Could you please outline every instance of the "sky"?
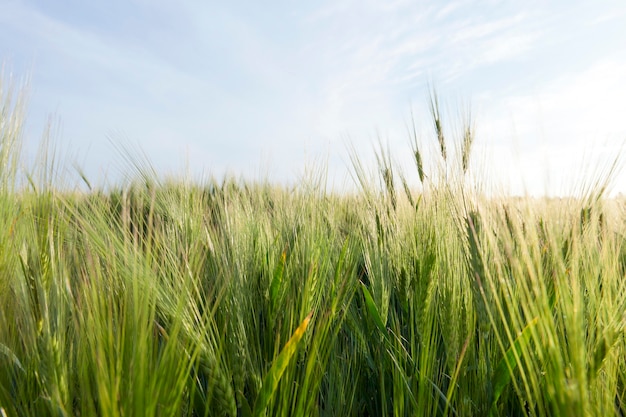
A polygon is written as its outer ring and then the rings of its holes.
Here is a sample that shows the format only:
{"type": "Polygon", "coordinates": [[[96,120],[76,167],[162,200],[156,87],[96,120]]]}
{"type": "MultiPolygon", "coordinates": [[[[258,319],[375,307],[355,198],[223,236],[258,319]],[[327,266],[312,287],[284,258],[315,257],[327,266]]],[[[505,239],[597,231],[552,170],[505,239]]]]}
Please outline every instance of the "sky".
{"type": "MultiPolygon", "coordinates": [[[[33,155],[50,120],[57,152],[73,166],[80,165],[92,182],[118,181],[129,168],[121,148],[143,155],[161,175],[191,174],[196,177],[234,175],[253,180],[295,183],[319,167],[324,167],[331,188],[353,183],[350,156],[353,151],[374,172],[374,151],[380,141],[411,181],[417,179],[407,127],[414,118],[419,146],[433,173],[440,160],[428,105],[429,91],[436,90],[441,106],[449,149],[460,143],[461,124],[469,111],[476,132],[469,176],[500,186],[511,194],[567,194],[607,166],[621,151],[626,140],[626,3],[622,1],[502,1],[494,0],[410,1],[402,0],[238,1],[163,0],[55,1],[0,0],[0,59],[3,63],[4,79],[28,80],[28,108],[25,136],[27,154],[33,155]]],[[[626,193],[626,169],[613,180],[613,193],[626,193]]]]}

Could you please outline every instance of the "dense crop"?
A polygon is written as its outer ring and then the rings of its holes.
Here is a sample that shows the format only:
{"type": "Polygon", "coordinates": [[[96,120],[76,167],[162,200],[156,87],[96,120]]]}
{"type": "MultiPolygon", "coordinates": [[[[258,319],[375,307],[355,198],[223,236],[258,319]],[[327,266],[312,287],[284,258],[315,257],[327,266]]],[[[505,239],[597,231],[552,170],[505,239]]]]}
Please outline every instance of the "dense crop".
{"type": "Polygon", "coordinates": [[[400,416],[623,415],[626,411],[626,346],[624,335],[626,305],[624,204],[604,197],[604,182],[599,182],[577,198],[562,200],[483,197],[462,182],[472,141],[471,125],[463,130],[459,169],[454,171],[450,148],[447,152],[436,99],[430,102],[446,175],[426,176],[416,142],[414,149],[421,186],[413,189],[394,169],[387,152],[378,152],[379,183],[367,176],[355,156],[355,173],[363,188],[356,194],[332,194],[314,181],[290,189],[230,180],[200,184],[161,181],[140,167],[136,181],[106,191],[70,192],[54,188],[46,176],[28,175],[19,187],[19,114],[6,92],[2,97],[0,192],[0,415],[59,416],[185,415],[240,416],[400,416]]]}

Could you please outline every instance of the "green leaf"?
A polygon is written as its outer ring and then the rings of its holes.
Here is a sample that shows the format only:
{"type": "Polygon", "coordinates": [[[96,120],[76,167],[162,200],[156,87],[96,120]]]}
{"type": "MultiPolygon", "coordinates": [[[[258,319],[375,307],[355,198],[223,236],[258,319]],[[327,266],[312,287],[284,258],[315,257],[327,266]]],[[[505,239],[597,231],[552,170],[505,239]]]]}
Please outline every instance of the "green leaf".
{"type": "Polygon", "coordinates": [[[612,328],[608,328],[597,343],[593,352],[593,359],[589,365],[588,370],[588,378],[592,380],[597,377],[597,375],[604,361],[614,347],[617,343],[618,337],[623,331],[623,325],[616,329],[612,328]]]}
{"type": "Polygon", "coordinates": [[[250,406],[247,400],[243,394],[241,393],[240,398],[239,396],[240,402],[241,417],[252,417],[252,411],[250,406]]]}
{"type": "Polygon", "coordinates": [[[375,324],[379,329],[385,336],[387,335],[386,326],[382,319],[371,294],[362,281],[361,285],[367,309],[369,313],[375,324]]]}
{"type": "Polygon", "coordinates": [[[496,368],[493,380],[494,384],[493,398],[490,413],[490,415],[494,415],[496,410],[497,403],[506,386],[510,383],[512,374],[518,363],[516,359],[522,355],[522,350],[527,346],[530,341],[532,327],[536,325],[539,318],[535,317],[523,330],[506,352],[496,368]]]}
{"type": "Polygon", "coordinates": [[[255,402],[254,413],[256,417],[265,415],[266,409],[276,389],[281,378],[291,359],[296,351],[298,343],[303,336],[313,315],[313,311],[311,311],[295,331],[274,362],[268,373],[265,377],[259,394],[255,402]]]}
{"type": "Polygon", "coordinates": [[[21,363],[15,354],[5,345],[1,343],[0,344],[0,353],[4,354],[13,364],[13,365],[23,373],[25,372],[25,371],[21,363]]]}

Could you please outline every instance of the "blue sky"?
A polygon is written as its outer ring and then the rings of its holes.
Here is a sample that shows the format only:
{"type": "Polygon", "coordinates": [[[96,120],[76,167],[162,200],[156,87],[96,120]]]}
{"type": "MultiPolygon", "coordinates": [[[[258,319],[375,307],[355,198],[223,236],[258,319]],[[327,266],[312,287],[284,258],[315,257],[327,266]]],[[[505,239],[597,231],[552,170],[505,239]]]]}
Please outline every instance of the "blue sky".
{"type": "MultiPolygon", "coordinates": [[[[290,182],[301,177],[307,165],[326,162],[332,185],[350,183],[348,143],[352,143],[367,164],[373,160],[373,146],[379,137],[389,145],[393,158],[415,178],[406,126],[413,110],[424,154],[434,152],[436,145],[427,106],[428,83],[436,86],[448,120],[447,137],[454,138],[462,107],[471,107],[477,135],[473,166],[475,175],[508,187],[511,192],[562,193],[572,188],[572,180],[588,173],[580,167],[591,166],[616,154],[626,139],[626,3],[619,1],[396,1],[346,0],[299,2],[286,0],[265,2],[180,0],[44,1],[0,0],[0,56],[6,72],[30,77],[27,135],[28,149],[34,150],[51,113],[58,128],[54,140],[63,155],[82,166],[92,181],[117,178],[126,168],[114,143],[129,143],[142,149],[159,172],[223,175],[227,172],[251,178],[290,182]]],[[[614,190],[626,192],[626,176],[617,176],[614,190]]]]}

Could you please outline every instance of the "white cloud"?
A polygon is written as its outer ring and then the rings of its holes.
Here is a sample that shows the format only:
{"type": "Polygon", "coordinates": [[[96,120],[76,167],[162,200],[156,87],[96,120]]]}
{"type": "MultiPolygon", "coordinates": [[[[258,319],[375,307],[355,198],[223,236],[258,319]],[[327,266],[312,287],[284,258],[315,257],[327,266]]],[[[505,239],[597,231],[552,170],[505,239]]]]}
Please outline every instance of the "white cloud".
{"type": "Polygon", "coordinates": [[[615,10],[611,10],[611,11],[598,16],[591,20],[585,25],[591,26],[608,23],[608,22],[616,20],[622,18],[626,15],[626,7],[622,7],[615,10]]]}
{"type": "MultiPolygon", "coordinates": [[[[171,158],[175,148],[191,149],[191,159],[240,172],[257,162],[263,151],[277,155],[280,173],[296,171],[302,163],[304,151],[344,153],[342,138],[349,134],[357,141],[374,142],[378,128],[384,138],[389,137],[393,151],[403,155],[408,147],[404,126],[411,100],[420,109],[425,98],[425,85],[431,80],[442,89],[442,97],[468,91],[479,111],[478,131],[496,144],[495,155],[504,152],[501,138],[511,138],[513,123],[520,141],[522,166],[532,166],[541,153],[571,155],[578,153],[584,137],[614,137],[624,133],[620,121],[625,113],[622,74],[626,73],[624,51],[610,59],[590,42],[580,44],[580,56],[559,63],[541,58],[562,51],[559,46],[577,39],[570,25],[588,21],[597,23],[584,29],[598,34],[605,24],[615,24],[614,11],[598,8],[597,15],[576,16],[584,7],[569,8],[565,18],[541,2],[520,3],[480,1],[418,2],[403,0],[393,2],[344,0],[301,5],[286,2],[259,15],[241,3],[210,4],[189,0],[173,5],[134,0],[140,17],[158,15],[169,21],[145,21],[145,31],[130,39],[101,27],[92,31],[88,21],[74,22],[82,16],[50,16],[29,3],[15,2],[0,15],[0,40],[12,38],[19,49],[38,51],[33,82],[39,95],[34,97],[37,107],[59,108],[71,141],[105,134],[107,128],[126,131],[131,139],[138,138],[162,160],[171,158]],[[584,51],[595,54],[587,65],[584,51]],[[586,71],[575,71],[586,64],[586,71]]],[[[415,115],[430,127],[427,113],[415,115]]]]}
{"type": "Polygon", "coordinates": [[[495,20],[482,21],[478,23],[470,24],[464,24],[455,29],[454,33],[450,38],[450,44],[455,44],[459,43],[465,45],[469,42],[475,41],[479,39],[483,39],[488,36],[496,36],[511,29],[513,27],[521,23],[529,17],[526,13],[518,13],[516,15],[495,20]]]}
{"type": "Polygon", "coordinates": [[[451,1],[451,2],[438,10],[435,14],[434,17],[435,19],[439,20],[443,19],[447,17],[452,13],[456,11],[462,7],[466,1],[451,1]]]}
{"type": "MultiPolygon", "coordinates": [[[[550,177],[552,192],[568,192],[581,182],[581,176],[590,172],[580,172],[583,163],[593,168],[611,162],[626,139],[626,123],[623,117],[626,112],[626,85],[621,81],[626,70],[626,61],[605,60],[591,66],[583,71],[562,76],[538,87],[534,91],[496,101],[489,105],[485,103],[480,104],[489,108],[484,114],[484,119],[479,122],[482,127],[480,131],[497,151],[497,160],[517,160],[517,167],[499,168],[510,177],[518,179],[515,186],[517,193],[522,192],[521,183],[525,182],[533,193],[543,193],[546,179],[550,177]],[[516,149],[513,156],[505,156],[507,149],[516,149]]],[[[615,179],[616,190],[626,191],[626,182],[623,174],[615,179]]]]}

